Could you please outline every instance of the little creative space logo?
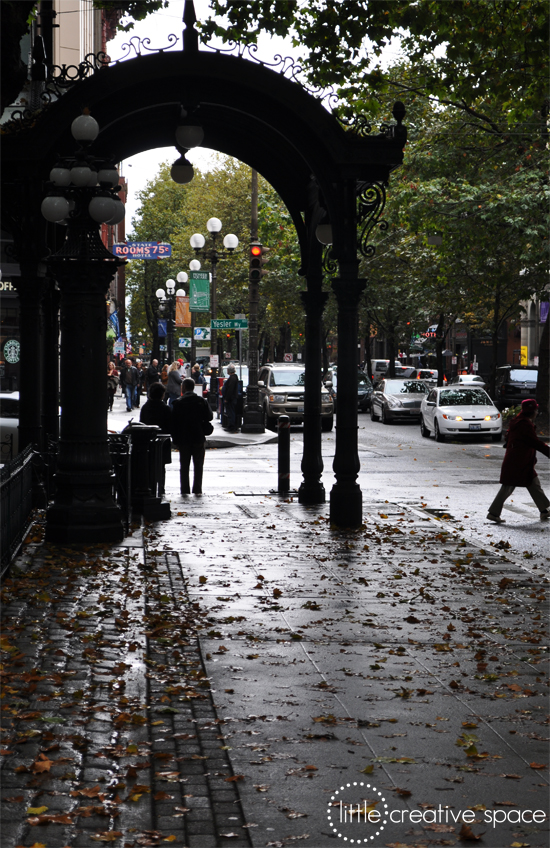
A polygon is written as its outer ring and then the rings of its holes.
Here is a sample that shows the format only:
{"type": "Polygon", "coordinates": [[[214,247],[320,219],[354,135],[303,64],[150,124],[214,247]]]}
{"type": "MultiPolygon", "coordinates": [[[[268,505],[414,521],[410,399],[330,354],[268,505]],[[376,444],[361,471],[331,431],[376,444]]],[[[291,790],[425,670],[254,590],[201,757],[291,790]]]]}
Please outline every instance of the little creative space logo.
{"type": "Polygon", "coordinates": [[[548,820],[548,814],[543,810],[523,809],[519,807],[508,810],[480,807],[456,809],[451,806],[423,805],[429,808],[421,810],[407,807],[390,809],[384,795],[373,784],[358,781],[342,785],[331,794],[327,810],[327,817],[332,836],[352,845],[382,846],[394,831],[413,826],[424,826],[433,830],[435,825],[445,825],[444,831],[460,833],[460,839],[478,840],[488,828],[515,828],[519,826],[540,825],[548,820]],[[470,828],[476,823],[485,829],[475,835],[470,828]]]}
{"type": "Polygon", "coordinates": [[[388,805],[381,791],[371,784],[358,781],[340,786],[331,797],[327,812],[329,825],[334,835],[351,844],[359,845],[374,844],[373,840],[381,834],[388,823],[388,805]]]}

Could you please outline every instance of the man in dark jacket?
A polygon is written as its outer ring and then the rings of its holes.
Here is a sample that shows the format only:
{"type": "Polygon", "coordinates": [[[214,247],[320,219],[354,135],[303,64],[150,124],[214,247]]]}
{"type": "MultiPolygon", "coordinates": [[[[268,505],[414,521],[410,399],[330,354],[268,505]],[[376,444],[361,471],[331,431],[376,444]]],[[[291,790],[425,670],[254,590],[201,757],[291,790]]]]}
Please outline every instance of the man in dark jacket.
{"type": "Polygon", "coordinates": [[[158,359],[153,359],[147,368],[146,373],[146,384],[148,390],[155,383],[160,381],[160,373],[158,367],[158,359]]]}
{"type": "Polygon", "coordinates": [[[235,370],[235,366],[231,364],[227,366],[228,377],[222,388],[222,396],[225,407],[225,412],[227,419],[227,429],[231,432],[237,432],[236,425],[236,411],[238,396],[238,379],[235,370]]]}
{"type": "Polygon", "coordinates": [[[126,367],[124,374],[124,390],[126,398],[127,410],[130,413],[136,405],[136,390],[139,380],[139,376],[138,371],[130,359],[127,359],[125,363],[126,367]]]}
{"type": "Polygon", "coordinates": [[[504,503],[517,486],[526,488],[539,510],[541,521],[550,518],[550,501],[543,492],[540,481],[535,469],[537,451],[550,456],[549,445],[537,438],[534,422],[538,413],[538,405],[535,399],[527,399],[522,402],[521,412],[511,421],[507,436],[507,446],[500,477],[501,488],[490,507],[487,518],[497,524],[504,523],[500,515],[504,503]]]}
{"type": "MultiPolygon", "coordinates": [[[[172,435],[172,410],[163,401],[165,391],[163,386],[159,381],[151,385],[148,394],[148,399],[141,409],[140,414],[140,422],[147,425],[154,425],[159,426],[162,433],[172,435]]],[[[159,495],[165,494],[165,464],[171,463],[171,441],[168,439],[164,441],[163,449],[162,464],[159,470],[159,495]]]]}
{"type": "Polygon", "coordinates": [[[172,402],[172,432],[174,441],[180,453],[180,486],[182,495],[190,494],[189,471],[191,457],[193,460],[194,477],[192,492],[197,495],[202,495],[202,482],[205,453],[205,424],[212,420],[213,416],[207,401],[195,393],[195,381],[191,378],[186,378],[182,384],[182,396],[172,402]]]}

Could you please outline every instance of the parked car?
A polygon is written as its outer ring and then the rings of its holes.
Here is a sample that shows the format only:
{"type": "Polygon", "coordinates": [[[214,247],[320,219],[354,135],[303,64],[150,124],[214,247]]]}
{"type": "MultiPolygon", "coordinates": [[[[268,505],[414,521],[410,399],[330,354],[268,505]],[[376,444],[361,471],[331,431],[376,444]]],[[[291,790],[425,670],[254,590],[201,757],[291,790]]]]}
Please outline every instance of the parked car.
{"type": "Polygon", "coordinates": [[[495,388],[495,404],[499,410],[518,405],[525,399],[534,396],[536,392],[538,377],[538,366],[515,366],[507,365],[497,368],[495,388]]]}
{"type": "MultiPolygon", "coordinates": [[[[358,384],[358,393],[357,398],[359,410],[366,412],[370,407],[370,401],[373,390],[372,382],[368,376],[359,369],[357,374],[358,384]]],[[[325,385],[328,389],[334,404],[334,412],[337,413],[337,386],[338,382],[337,371],[337,366],[333,366],[329,370],[325,381],[325,385]],[[330,387],[326,384],[329,382],[333,383],[330,387]]]]}
{"type": "MultiPolygon", "coordinates": [[[[279,415],[284,414],[289,416],[292,424],[303,424],[304,402],[304,389],[305,371],[302,365],[277,363],[262,366],[259,374],[258,385],[260,389],[260,397],[263,409],[264,423],[265,428],[274,429],[279,415]]],[[[323,431],[329,431],[333,429],[334,413],[334,405],[329,391],[323,385],[321,393],[321,425],[323,431]]]]}
{"type": "Polygon", "coordinates": [[[433,431],[437,442],[443,442],[446,436],[489,434],[494,442],[502,439],[502,416],[484,389],[465,386],[450,386],[431,389],[428,395],[422,400],[420,426],[422,436],[428,438],[433,431]]]}
{"type": "Polygon", "coordinates": [[[403,379],[412,377],[415,370],[413,366],[406,366],[399,364],[395,364],[395,377],[403,379]]]}
{"type": "Polygon", "coordinates": [[[461,374],[452,378],[448,383],[449,386],[456,385],[479,388],[483,389],[487,389],[487,385],[485,381],[482,377],[475,374],[461,374]]]}
{"type": "Polygon", "coordinates": [[[221,373],[225,380],[229,375],[227,369],[229,364],[233,364],[235,367],[235,371],[240,381],[242,373],[242,378],[243,386],[246,387],[249,381],[249,373],[247,365],[240,365],[239,362],[232,361],[232,362],[222,366],[221,373]]]}
{"type": "Polygon", "coordinates": [[[4,463],[10,461],[18,452],[19,401],[19,392],[2,392],[0,395],[0,463],[4,463]]]}
{"type": "Polygon", "coordinates": [[[389,424],[396,420],[418,420],[420,413],[421,400],[428,391],[428,387],[421,381],[413,380],[383,379],[374,390],[371,399],[371,420],[376,421],[379,417],[383,424],[389,424]]]}

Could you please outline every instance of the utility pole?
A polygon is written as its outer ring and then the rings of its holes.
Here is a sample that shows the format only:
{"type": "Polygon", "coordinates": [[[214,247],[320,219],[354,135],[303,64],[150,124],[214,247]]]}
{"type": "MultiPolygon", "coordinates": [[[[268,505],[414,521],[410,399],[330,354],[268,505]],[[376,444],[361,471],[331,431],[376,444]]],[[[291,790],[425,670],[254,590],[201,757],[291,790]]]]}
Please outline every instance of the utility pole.
{"type": "MultiPolygon", "coordinates": [[[[257,282],[252,280],[252,273],[249,280],[249,381],[243,415],[242,432],[264,432],[264,428],[262,408],[259,402],[258,373],[259,360],[258,343],[258,317],[259,295],[259,283],[261,275],[257,282]]],[[[251,246],[258,242],[258,175],[256,170],[252,169],[251,176],[251,219],[250,238],[251,246]]]]}

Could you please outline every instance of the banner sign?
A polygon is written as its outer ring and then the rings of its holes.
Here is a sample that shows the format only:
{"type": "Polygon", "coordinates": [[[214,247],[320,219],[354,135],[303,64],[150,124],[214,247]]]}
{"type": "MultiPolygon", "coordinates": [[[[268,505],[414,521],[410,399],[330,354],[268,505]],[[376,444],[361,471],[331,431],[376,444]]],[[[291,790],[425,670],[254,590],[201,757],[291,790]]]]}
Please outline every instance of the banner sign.
{"type": "Polygon", "coordinates": [[[112,253],[118,257],[128,259],[159,259],[171,257],[172,251],[172,244],[155,242],[128,242],[126,243],[115,243],[112,247],[112,253]]]}
{"type": "Polygon", "coordinates": [[[177,327],[191,327],[191,317],[189,305],[189,297],[176,297],[176,314],[175,323],[177,327]]]}
{"type": "Polygon", "coordinates": [[[158,336],[161,337],[166,337],[167,335],[167,319],[159,319],[158,322],[158,336]]]}
{"type": "Polygon", "coordinates": [[[189,275],[190,299],[190,312],[206,312],[210,311],[210,273],[206,272],[191,272],[189,275]]]}
{"type": "Polygon", "coordinates": [[[194,327],[194,337],[195,341],[209,341],[211,338],[211,332],[210,328],[206,327],[194,327]]]}
{"type": "Polygon", "coordinates": [[[119,326],[118,312],[116,310],[109,315],[109,322],[115,332],[117,337],[120,335],[119,326]]]}

